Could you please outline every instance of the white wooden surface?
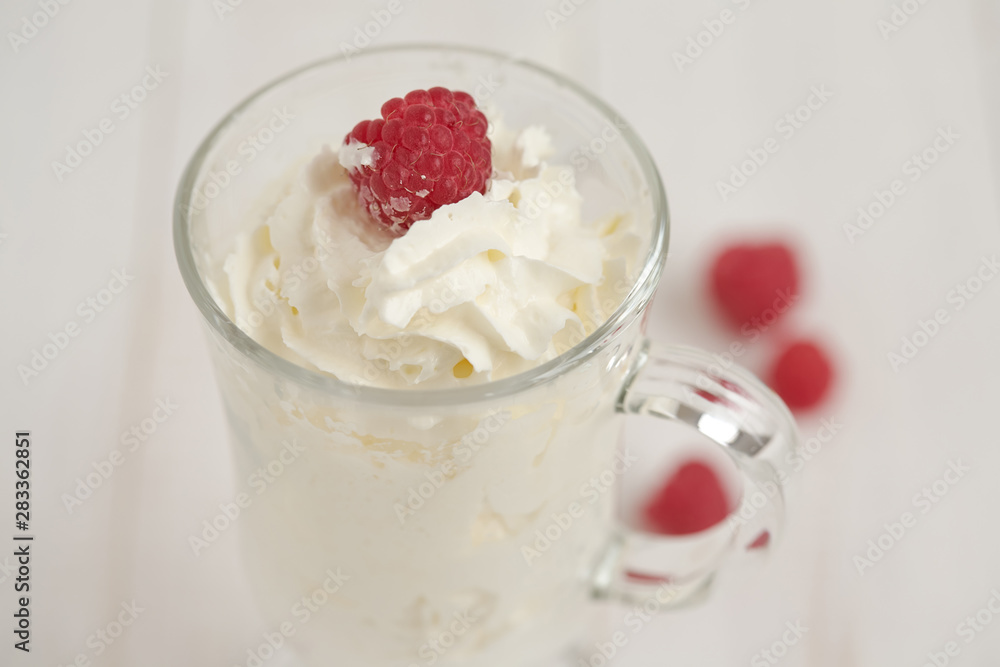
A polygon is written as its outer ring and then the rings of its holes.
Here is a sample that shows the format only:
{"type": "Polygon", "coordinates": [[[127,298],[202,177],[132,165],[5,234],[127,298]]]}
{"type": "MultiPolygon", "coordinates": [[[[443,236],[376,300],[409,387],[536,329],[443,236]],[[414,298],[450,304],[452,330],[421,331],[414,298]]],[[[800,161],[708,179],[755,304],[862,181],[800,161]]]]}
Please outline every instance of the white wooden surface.
{"type": "MultiPolygon", "coordinates": [[[[670,261],[649,326],[654,337],[720,349],[729,342],[703,302],[702,273],[707,253],[728,234],[788,233],[808,257],[807,294],[786,329],[821,336],[835,351],[842,371],[836,397],[801,428],[812,436],[822,416],[844,423],[842,431],[799,473],[788,538],[763,569],[724,575],[710,603],[694,611],[657,617],[615,659],[624,666],[768,664],[755,656],[781,638],[787,621],[809,629],[780,663],[821,667],[921,665],[953,639],[961,652],[949,662],[970,667],[1000,663],[1000,617],[970,636],[957,627],[1000,590],[1000,438],[994,419],[1000,400],[1000,280],[993,280],[959,312],[948,292],[975,274],[983,256],[1000,254],[997,194],[1000,11],[992,0],[909,0],[920,11],[885,40],[876,23],[893,12],[890,0],[809,3],[790,0],[561,1],[567,18],[552,25],[557,0],[492,3],[401,0],[403,9],[373,42],[442,41],[477,44],[524,55],[558,69],[596,90],[636,126],[656,156],[670,195],[674,225],[670,261]],[[896,178],[906,179],[907,191],[875,225],[850,244],[841,226],[896,178]],[[780,150],[736,193],[723,202],[715,184],[770,135],[780,137],[780,150]],[[951,318],[911,362],[894,372],[886,357],[939,308],[951,318]],[[860,575],[852,559],[907,510],[918,520],[880,561],[860,575]],[[914,184],[901,170],[911,154],[930,145],[941,126],[960,135],[954,146],[914,184]],[[776,132],[775,122],[805,101],[812,86],[825,86],[833,95],[790,139],[776,132]],[[725,9],[733,20],[694,62],[679,69],[673,56],[725,9]],[[958,459],[970,470],[924,515],[912,499],[958,459]]],[[[196,559],[186,540],[233,492],[224,424],[194,309],[175,269],[170,233],[172,197],[186,159],[213,123],[252,89],[299,64],[335,51],[387,1],[245,0],[220,18],[211,0],[78,0],[65,6],[16,52],[7,35],[40,8],[36,0],[6,0],[0,10],[0,120],[0,279],[4,283],[0,386],[5,443],[16,429],[31,428],[34,440],[33,652],[16,656],[5,629],[0,664],[69,665],[81,653],[98,665],[245,665],[245,647],[258,643],[260,632],[241,587],[231,531],[196,559]],[[121,444],[121,434],[153,414],[158,398],[180,407],[72,514],[60,499],[121,444]],[[51,164],[106,116],[115,130],[61,182],[51,164]],[[74,321],[81,331],[26,387],[16,370],[56,332],[74,321]],[[133,599],[144,611],[100,657],[92,636],[133,599]],[[134,278],[93,321],[77,307],[123,269],[134,278]],[[148,65],[168,74],[124,119],[113,101],[140,82],[148,65]]],[[[12,485],[10,447],[0,457],[0,516],[8,517],[12,485]]],[[[13,610],[12,577],[0,568],[0,617],[13,610]]],[[[635,438],[655,439],[656,424],[640,423],[632,431],[635,438]]],[[[767,354],[760,346],[741,360],[755,367],[767,354]]]]}

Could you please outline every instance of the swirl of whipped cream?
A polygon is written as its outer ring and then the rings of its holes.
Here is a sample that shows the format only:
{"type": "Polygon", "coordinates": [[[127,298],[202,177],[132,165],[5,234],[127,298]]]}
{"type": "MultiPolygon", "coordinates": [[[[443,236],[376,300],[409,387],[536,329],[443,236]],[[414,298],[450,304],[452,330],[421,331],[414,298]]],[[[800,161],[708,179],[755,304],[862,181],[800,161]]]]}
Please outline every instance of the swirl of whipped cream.
{"type": "Polygon", "coordinates": [[[421,386],[439,388],[493,380],[526,370],[563,353],[601,324],[629,290],[640,245],[626,215],[584,225],[572,168],[546,164],[552,141],[543,129],[531,126],[515,134],[493,124],[494,174],[487,191],[442,207],[397,238],[359,210],[347,170],[365,162],[356,147],[346,146],[336,155],[326,146],[260,213],[264,223],[239,239],[224,265],[229,284],[216,291],[224,308],[239,326],[261,344],[304,367],[327,373],[347,382],[394,388],[421,386]]]}

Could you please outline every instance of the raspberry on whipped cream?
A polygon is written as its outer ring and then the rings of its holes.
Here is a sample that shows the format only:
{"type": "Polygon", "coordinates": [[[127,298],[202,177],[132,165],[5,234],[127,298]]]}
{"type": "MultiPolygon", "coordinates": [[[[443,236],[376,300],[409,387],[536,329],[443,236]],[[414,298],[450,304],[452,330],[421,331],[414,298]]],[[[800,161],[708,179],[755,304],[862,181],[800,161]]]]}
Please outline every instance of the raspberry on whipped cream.
{"type": "Polygon", "coordinates": [[[393,98],[382,105],[380,119],[360,121],[345,138],[341,160],[357,190],[359,203],[373,218],[397,232],[405,232],[414,221],[428,218],[440,206],[461,201],[474,192],[484,194],[492,169],[490,140],[486,137],[488,122],[469,93],[434,87],[427,90],[414,90],[402,98],[393,98]]]}
{"type": "Polygon", "coordinates": [[[356,384],[405,388],[417,386],[437,388],[494,380],[527,370],[566,351],[596,329],[620,305],[637,267],[640,240],[631,230],[631,214],[584,223],[572,167],[547,163],[554,149],[547,131],[537,126],[513,132],[494,122],[491,134],[493,176],[483,192],[473,191],[460,200],[437,207],[425,219],[413,220],[403,236],[373,221],[358,198],[353,175],[374,162],[350,140],[335,153],[326,147],[282,190],[283,196],[259,214],[264,224],[240,238],[224,265],[230,283],[217,291],[228,296],[227,311],[237,324],[264,346],[298,364],[356,384]]]}

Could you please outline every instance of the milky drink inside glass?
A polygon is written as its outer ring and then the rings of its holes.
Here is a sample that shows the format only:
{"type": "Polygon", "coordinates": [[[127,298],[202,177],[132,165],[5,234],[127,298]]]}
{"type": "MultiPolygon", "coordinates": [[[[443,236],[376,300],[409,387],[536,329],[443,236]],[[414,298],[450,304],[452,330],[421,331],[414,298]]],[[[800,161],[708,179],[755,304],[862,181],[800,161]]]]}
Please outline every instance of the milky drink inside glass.
{"type": "MultiPolygon", "coordinates": [[[[646,150],[616,114],[588,94],[545,70],[487,53],[439,48],[372,49],[359,58],[327,60],[294,73],[255,94],[220,124],[195,155],[179,189],[175,237],[182,274],[205,319],[213,364],[232,432],[237,484],[250,500],[237,521],[251,586],[273,641],[291,665],[361,664],[367,665],[454,664],[474,666],[547,664],[583,636],[594,593],[651,592],[664,577],[642,575],[661,541],[630,535],[615,521],[615,487],[637,460],[618,440],[625,412],[643,412],[685,421],[746,459],[747,476],[794,439],[784,407],[753,379],[736,373],[729,384],[705,371],[711,358],[692,351],[656,352],[642,336],[642,320],[665,257],[667,222],[662,186],[646,150]],[[237,326],[226,263],[239,239],[259,227],[294,175],[326,143],[334,148],[358,119],[372,117],[383,101],[413,89],[439,86],[474,92],[483,76],[499,82],[476,101],[500,109],[508,127],[544,126],[556,147],[550,163],[570,165],[586,225],[621,216],[635,237],[626,272],[601,287],[602,299],[587,313],[584,331],[558,338],[555,358],[504,379],[438,389],[384,388],[394,370],[386,360],[366,359],[351,383],[297,364],[247,335],[247,311],[237,326]],[[240,155],[240,146],[270,124],[277,113],[287,120],[252,161],[240,155]]],[[[718,538],[727,544],[750,540],[740,531],[718,538]]],[[[753,531],[775,517],[763,511],[753,531]]],[[[272,315],[259,305],[260,327],[272,315]]]]}

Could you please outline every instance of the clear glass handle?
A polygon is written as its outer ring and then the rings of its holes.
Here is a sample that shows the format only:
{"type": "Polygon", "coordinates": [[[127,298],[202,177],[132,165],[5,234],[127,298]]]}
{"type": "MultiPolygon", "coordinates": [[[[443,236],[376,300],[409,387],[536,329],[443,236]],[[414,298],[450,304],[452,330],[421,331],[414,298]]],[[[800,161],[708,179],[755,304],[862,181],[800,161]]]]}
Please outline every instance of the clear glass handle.
{"type": "Polygon", "coordinates": [[[739,366],[721,367],[717,357],[695,348],[656,345],[646,341],[619,399],[618,409],[626,414],[649,415],[684,423],[724,448],[738,466],[742,477],[742,503],[727,521],[694,536],[674,537],[650,534],[620,525],[594,575],[594,595],[601,598],[616,598],[632,603],[655,598],[660,606],[676,606],[700,600],[722,562],[733,553],[769,548],[779,536],[784,518],[785,457],[798,445],[796,423],[784,403],[756,377],[739,366]]]}

